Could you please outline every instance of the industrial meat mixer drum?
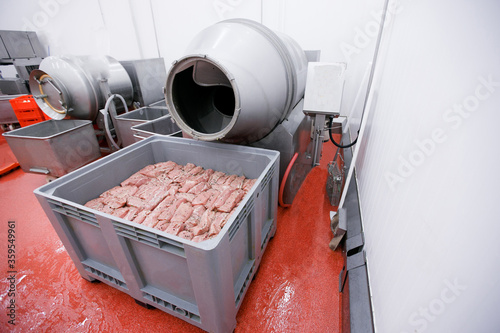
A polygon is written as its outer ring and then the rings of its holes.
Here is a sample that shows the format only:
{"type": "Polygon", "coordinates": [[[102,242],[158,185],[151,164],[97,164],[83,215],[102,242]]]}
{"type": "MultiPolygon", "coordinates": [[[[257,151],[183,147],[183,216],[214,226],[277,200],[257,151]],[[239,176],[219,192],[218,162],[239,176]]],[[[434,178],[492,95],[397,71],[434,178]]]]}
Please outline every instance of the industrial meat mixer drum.
{"type": "Polygon", "coordinates": [[[167,104],[173,119],[184,132],[197,139],[208,141],[219,140],[232,143],[251,143],[259,140],[267,135],[282,121],[288,116],[296,104],[303,98],[307,71],[307,59],[305,53],[295,41],[285,35],[277,33],[256,22],[244,19],[235,19],[220,22],[201,31],[191,42],[185,52],[186,55],[174,63],[168,74],[165,93],[167,104]]]}

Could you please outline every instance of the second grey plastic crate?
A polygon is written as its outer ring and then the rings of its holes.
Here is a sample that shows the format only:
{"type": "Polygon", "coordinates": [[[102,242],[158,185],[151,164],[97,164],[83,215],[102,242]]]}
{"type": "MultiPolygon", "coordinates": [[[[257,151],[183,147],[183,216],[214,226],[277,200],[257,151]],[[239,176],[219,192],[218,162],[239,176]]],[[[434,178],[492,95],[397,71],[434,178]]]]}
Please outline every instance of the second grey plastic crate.
{"type": "Polygon", "coordinates": [[[99,280],[130,295],[139,302],[146,303],[210,332],[232,332],[236,325],[236,315],[243,298],[258,267],[265,249],[276,229],[279,162],[279,152],[249,147],[204,142],[181,138],[161,136],[153,136],[101,159],[35,190],[35,194],[82,277],[88,280],[99,280]],[[98,196],[103,192],[117,185],[144,166],[170,160],[182,164],[191,163],[230,174],[236,174],[259,179],[245,197],[218,236],[205,242],[197,243],[85,207],[84,203],[98,196]]]}
{"type": "Polygon", "coordinates": [[[121,140],[124,147],[132,144],[136,142],[132,128],[133,126],[147,122],[164,116],[169,115],[168,109],[165,107],[143,107],[138,109],[118,116],[115,120],[115,124],[118,129],[118,132],[121,140]]]}

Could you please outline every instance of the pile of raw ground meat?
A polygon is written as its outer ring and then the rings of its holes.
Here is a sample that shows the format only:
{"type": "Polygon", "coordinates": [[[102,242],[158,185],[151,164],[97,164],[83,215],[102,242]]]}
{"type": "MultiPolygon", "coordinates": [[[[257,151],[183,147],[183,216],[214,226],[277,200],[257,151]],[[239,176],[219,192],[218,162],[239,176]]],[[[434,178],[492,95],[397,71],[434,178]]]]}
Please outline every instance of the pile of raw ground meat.
{"type": "Polygon", "coordinates": [[[204,169],[191,163],[182,166],[171,161],[147,166],[130,177],[117,186],[103,193],[97,198],[87,202],[85,206],[134,222],[179,236],[192,241],[199,242],[216,236],[224,226],[232,212],[245,195],[255,183],[256,179],[248,179],[243,176],[231,175],[209,169],[204,169]]]}

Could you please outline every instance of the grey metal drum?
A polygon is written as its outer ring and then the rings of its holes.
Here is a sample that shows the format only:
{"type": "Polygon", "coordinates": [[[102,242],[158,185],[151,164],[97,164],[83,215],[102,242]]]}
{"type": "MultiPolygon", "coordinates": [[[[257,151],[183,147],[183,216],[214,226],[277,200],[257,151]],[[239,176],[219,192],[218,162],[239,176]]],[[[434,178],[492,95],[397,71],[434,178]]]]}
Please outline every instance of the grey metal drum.
{"type": "Polygon", "coordinates": [[[196,139],[210,141],[218,140],[233,143],[252,143],[266,136],[287,116],[303,96],[307,72],[307,61],[305,53],[296,42],[287,36],[276,33],[259,23],[244,19],[222,21],[203,30],[191,41],[183,57],[174,63],[167,76],[165,94],[168,107],[173,119],[185,134],[196,139]]]}
{"type": "Polygon", "coordinates": [[[68,116],[79,119],[92,120],[96,118],[98,111],[104,107],[106,100],[100,85],[106,82],[112,93],[121,95],[129,104],[133,96],[133,89],[131,80],[123,66],[114,58],[107,56],[51,56],[44,59],[41,63],[39,69],[31,71],[29,83],[32,93],[43,112],[53,119],[59,120],[68,116]]]}

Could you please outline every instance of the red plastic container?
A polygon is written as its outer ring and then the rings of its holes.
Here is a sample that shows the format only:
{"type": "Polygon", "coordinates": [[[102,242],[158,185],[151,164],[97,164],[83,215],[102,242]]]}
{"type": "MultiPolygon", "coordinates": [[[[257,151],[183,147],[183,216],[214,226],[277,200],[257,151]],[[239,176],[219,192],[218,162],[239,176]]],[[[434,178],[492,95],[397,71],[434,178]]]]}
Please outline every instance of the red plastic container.
{"type": "Polygon", "coordinates": [[[46,116],[43,112],[38,106],[34,98],[30,95],[26,95],[24,96],[18,97],[9,101],[15,113],[21,127],[24,127],[50,119],[50,117],[46,116]]]}

